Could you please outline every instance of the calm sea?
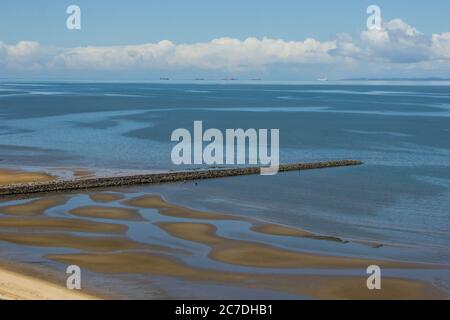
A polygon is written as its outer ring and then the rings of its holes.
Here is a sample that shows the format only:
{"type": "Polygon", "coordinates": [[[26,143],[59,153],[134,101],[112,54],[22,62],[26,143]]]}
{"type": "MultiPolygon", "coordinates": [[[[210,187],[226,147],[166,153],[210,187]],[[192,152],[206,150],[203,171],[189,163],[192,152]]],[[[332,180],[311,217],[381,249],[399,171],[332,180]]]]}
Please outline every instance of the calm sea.
{"type": "Polygon", "coordinates": [[[149,188],[164,194],[170,200],[196,207],[248,215],[321,233],[350,239],[374,241],[396,245],[413,247],[416,260],[450,262],[450,85],[446,83],[330,83],[318,84],[296,83],[240,83],[230,82],[212,83],[201,81],[189,83],[93,83],[45,82],[0,82],[0,167],[14,167],[47,170],[64,167],[121,170],[159,170],[178,169],[171,162],[170,155],[173,144],[169,141],[172,130],[179,128],[192,129],[194,120],[202,120],[205,128],[280,128],[280,155],[282,163],[339,159],[358,159],[364,161],[364,166],[282,174],[271,177],[255,176],[199,182],[197,186],[177,184],[149,188]]]}

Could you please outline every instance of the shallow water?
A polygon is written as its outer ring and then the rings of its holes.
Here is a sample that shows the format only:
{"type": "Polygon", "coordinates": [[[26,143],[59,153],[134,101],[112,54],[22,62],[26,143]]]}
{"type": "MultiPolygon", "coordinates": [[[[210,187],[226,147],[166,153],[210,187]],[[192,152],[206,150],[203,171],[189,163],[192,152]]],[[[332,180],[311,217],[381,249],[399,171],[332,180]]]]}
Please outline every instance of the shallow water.
{"type": "MultiPolygon", "coordinates": [[[[177,128],[192,129],[193,121],[202,120],[205,128],[280,128],[281,162],[318,161],[340,159],[356,159],[364,161],[364,166],[280,174],[274,177],[245,177],[148,187],[155,193],[164,195],[168,200],[191,207],[248,216],[297,227],[321,234],[357,241],[369,241],[407,250],[384,249],[382,257],[448,264],[450,260],[450,87],[447,83],[428,85],[374,83],[314,85],[310,84],[170,83],[0,83],[0,166],[51,172],[58,168],[80,168],[118,171],[179,169],[170,162],[170,133],[177,128]]],[[[228,229],[232,234],[240,234],[238,225],[228,229]]],[[[325,251],[334,249],[316,244],[313,248],[325,251]]],[[[341,246],[338,252],[351,253],[341,246]]],[[[368,254],[364,250],[355,254],[368,254]]],[[[138,188],[139,193],[148,188],[138,188]]]]}
{"type": "MultiPolygon", "coordinates": [[[[82,268],[84,289],[95,289],[97,293],[119,298],[192,298],[192,288],[202,288],[194,298],[269,298],[273,299],[366,297],[370,293],[365,287],[365,267],[376,264],[382,267],[386,286],[398,286],[396,299],[414,293],[418,298],[447,296],[445,284],[449,281],[448,266],[410,263],[405,261],[415,261],[412,249],[366,242],[361,243],[319,235],[268,223],[262,220],[208,211],[198,211],[161,199],[158,187],[150,186],[126,191],[118,189],[88,194],[75,192],[52,197],[40,196],[18,200],[5,200],[0,207],[0,247],[2,259],[27,265],[33,265],[50,270],[59,278],[63,278],[65,267],[74,263],[82,268]],[[430,283],[436,284],[439,291],[431,288],[430,283]],[[312,285],[303,286],[305,282],[312,285]]],[[[184,184],[183,189],[194,189],[194,185],[188,186],[184,184]]],[[[383,292],[389,296],[390,290],[383,292]]]]}

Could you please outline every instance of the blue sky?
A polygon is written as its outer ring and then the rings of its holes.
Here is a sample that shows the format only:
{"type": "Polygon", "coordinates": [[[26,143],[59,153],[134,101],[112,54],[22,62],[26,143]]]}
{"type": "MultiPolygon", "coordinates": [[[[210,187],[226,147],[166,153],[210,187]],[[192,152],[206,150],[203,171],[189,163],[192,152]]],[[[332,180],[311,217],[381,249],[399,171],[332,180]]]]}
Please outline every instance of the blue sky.
{"type": "MultiPolygon", "coordinates": [[[[130,0],[126,1],[88,0],[27,0],[2,0],[0,6],[0,43],[11,46],[23,41],[39,43],[39,59],[33,62],[33,71],[28,70],[10,56],[14,48],[4,48],[6,59],[13,60],[14,64],[0,63],[0,76],[8,69],[10,74],[38,74],[39,70],[36,61],[41,65],[50,53],[48,48],[72,48],[88,46],[124,46],[148,44],[167,40],[174,44],[208,43],[213,40],[226,37],[243,41],[249,37],[260,39],[267,38],[277,40],[301,42],[308,38],[324,43],[336,41],[338,34],[345,33],[355,38],[354,43],[360,46],[359,38],[366,28],[366,8],[371,4],[380,5],[384,22],[399,19],[427,36],[430,41],[434,34],[441,35],[450,31],[450,1],[444,0],[415,1],[397,0],[393,1],[339,0],[308,1],[294,0],[269,1],[265,0],[233,0],[225,1],[203,0],[130,0]],[[67,15],[65,11],[69,4],[78,4],[82,11],[82,31],[68,31],[65,26],[67,15]]],[[[333,65],[331,72],[336,77],[347,77],[345,70],[339,70],[337,62],[329,62],[326,57],[305,59],[298,57],[290,59],[275,59],[261,58],[260,68],[245,68],[246,62],[227,57],[220,57],[226,60],[222,65],[206,66],[197,64],[154,61],[147,68],[152,75],[164,73],[183,76],[193,73],[220,76],[227,74],[244,74],[250,76],[261,74],[265,77],[283,78],[286,72],[286,78],[297,77],[294,70],[299,70],[303,78],[315,77],[326,72],[333,65]]],[[[417,47],[400,48],[388,54],[379,48],[365,57],[367,63],[384,59],[384,75],[389,76],[399,73],[411,72],[411,76],[432,75],[445,75],[447,63],[440,61],[448,55],[442,53],[445,37],[441,37],[439,44],[440,55],[432,54],[433,58],[413,59],[414,65],[400,70],[402,55],[417,47]],[[417,64],[436,60],[446,66],[430,70],[429,66],[418,66],[417,64]],[[375,58],[376,50],[380,55],[380,59],[375,58]]],[[[92,73],[92,68],[72,67],[78,75],[114,74],[106,67],[92,73]]],[[[370,75],[380,68],[350,69],[348,76],[370,75]]],[[[135,69],[120,64],[109,69],[120,69],[130,76],[140,73],[135,69]]],[[[51,73],[57,74],[62,65],[53,63],[51,73]]],[[[413,44],[423,49],[426,45],[423,39],[419,44],[415,39],[413,44]]],[[[356,59],[361,62],[362,58],[354,55],[345,60],[356,59]]],[[[332,54],[337,50],[327,47],[328,53],[332,54]]],[[[393,26],[391,31],[396,33],[400,28],[393,26]]],[[[411,58],[407,53],[404,60],[410,62],[411,58]]],[[[272,45],[268,44],[263,47],[270,49],[272,45]]],[[[253,60],[250,54],[246,60],[253,60]]],[[[365,52],[367,47],[361,46],[365,52]]],[[[208,58],[212,55],[208,50],[208,58]]],[[[235,52],[241,52],[238,47],[235,52]]]]}
{"type": "Polygon", "coordinates": [[[52,45],[108,45],[145,43],[168,39],[175,42],[191,42],[206,41],[223,36],[241,38],[250,36],[279,38],[294,40],[312,37],[321,40],[328,40],[333,38],[337,32],[356,32],[365,28],[366,18],[365,10],[371,3],[381,6],[384,19],[400,18],[425,33],[450,31],[450,1],[444,0],[415,1],[399,0],[378,1],[354,0],[323,0],[313,1],[291,0],[230,0],[226,1],[206,0],[73,0],[2,0],[0,7],[0,39],[5,42],[16,42],[22,40],[31,40],[52,45]],[[69,32],[65,27],[66,9],[69,4],[77,4],[82,8],[82,32],[69,32]]]}

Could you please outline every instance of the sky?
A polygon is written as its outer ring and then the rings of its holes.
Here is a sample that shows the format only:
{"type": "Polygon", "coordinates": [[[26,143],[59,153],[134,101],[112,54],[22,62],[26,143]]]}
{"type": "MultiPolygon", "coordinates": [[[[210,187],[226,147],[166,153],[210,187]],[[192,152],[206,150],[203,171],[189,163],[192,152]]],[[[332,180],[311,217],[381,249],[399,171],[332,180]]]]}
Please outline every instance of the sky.
{"type": "Polygon", "coordinates": [[[126,1],[94,0],[2,0],[0,4],[0,77],[114,79],[153,79],[162,76],[174,78],[216,78],[229,77],[283,80],[308,80],[324,77],[335,79],[357,77],[450,77],[450,2],[446,0],[411,1],[401,0],[348,0],[344,1],[332,0],[305,1],[299,0],[230,0],[226,1],[204,0],[130,0],[126,1]],[[368,30],[366,23],[369,16],[366,12],[368,5],[376,4],[381,8],[382,24],[380,30],[368,30]],[[74,4],[81,8],[81,30],[68,30],[66,26],[67,7],[74,4]]]}

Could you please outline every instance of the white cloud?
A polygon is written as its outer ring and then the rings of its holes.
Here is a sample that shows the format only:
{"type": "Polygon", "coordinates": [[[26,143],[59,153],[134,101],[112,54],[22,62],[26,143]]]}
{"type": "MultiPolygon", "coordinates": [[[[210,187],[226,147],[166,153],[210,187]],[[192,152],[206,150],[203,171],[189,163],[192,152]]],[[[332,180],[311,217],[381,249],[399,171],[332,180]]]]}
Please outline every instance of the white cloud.
{"type": "Polygon", "coordinates": [[[228,38],[219,38],[206,43],[186,44],[177,45],[167,40],[157,43],[132,46],[92,47],[81,47],[62,51],[53,61],[53,65],[62,65],[70,69],[83,69],[87,68],[102,69],[142,68],[158,69],[169,68],[195,68],[209,70],[226,70],[255,69],[273,64],[291,63],[296,64],[323,63],[333,60],[329,53],[330,49],[335,48],[335,42],[326,42],[322,43],[313,39],[307,39],[301,42],[278,40],[266,38],[261,39],[253,38],[248,38],[242,41],[238,39],[228,38]]]}
{"type": "Polygon", "coordinates": [[[120,46],[93,46],[70,48],[57,48],[44,46],[36,42],[23,41],[11,46],[0,42],[0,68],[8,70],[120,70],[174,70],[187,69],[214,70],[230,72],[240,71],[263,70],[275,65],[299,66],[308,65],[316,65],[339,66],[343,64],[359,64],[374,62],[383,64],[384,69],[392,65],[404,65],[405,70],[413,65],[424,66],[436,60],[444,62],[440,65],[449,65],[450,57],[450,33],[434,34],[428,37],[400,19],[395,19],[383,24],[382,30],[368,30],[362,32],[356,40],[347,34],[339,34],[335,40],[322,42],[311,38],[300,41],[288,41],[280,39],[264,38],[260,39],[252,37],[242,40],[231,38],[221,38],[202,43],[184,44],[176,44],[168,40],[140,45],[120,46]]]}
{"type": "Polygon", "coordinates": [[[359,48],[354,58],[369,61],[379,61],[395,63],[414,63],[424,61],[429,59],[431,46],[431,40],[417,30],[400,19],[394,19],[384,24],[381,30],[376,29],[363,31],[358,42],[353,44],[359,48]]]}
{"type": "Polygon", "coordinates": [[[431,49],[432,53],[432,57],[436,59],[450,60],[450,33],[446,32],[447,33],[437,34],[433,34],[432,39],[432,45],[431,49]]]}
{"type": "Polygon", "coordinates": [[[0,42],[0,66],[6,67],[7,69],[20,70],[40,70],[49,66],[49,61],[54,58],[58,51],[50,47],[45,47],[36,42],[28,41],[21,41],[14,45],[8,45],[0,42]]]}
{"type": "Polygon", "coordinates": [[[79,47],[71,49],[62,50],[50,63],[54,66],[62,66],[71,69],[89,69],[112,70],[134,67],[168,67],[167,62],[167,57],[174,48],[176,46],[169,41],[162,41],[154,44],[147,44],[132,46],[121,46],[99,47],[90,46],[86,47],[79,47]]]}

